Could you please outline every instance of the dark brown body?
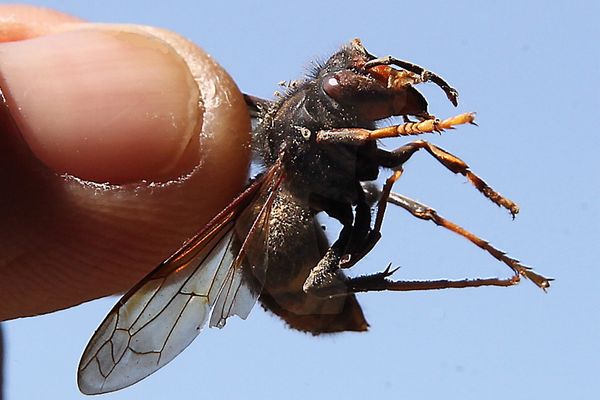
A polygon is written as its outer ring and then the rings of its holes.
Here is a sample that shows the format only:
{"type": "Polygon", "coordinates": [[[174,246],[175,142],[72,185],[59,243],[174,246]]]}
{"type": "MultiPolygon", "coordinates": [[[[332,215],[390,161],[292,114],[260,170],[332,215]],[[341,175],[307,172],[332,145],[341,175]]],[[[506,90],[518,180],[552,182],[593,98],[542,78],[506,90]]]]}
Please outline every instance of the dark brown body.
{"type": "Polygon", "coordinates": [[[257,299],[294,329],[317,334],[347,331],[363,331],[369,328],[354,293],[388,290],[404,291],[487,286],[513,286],[523,276],[546,290],[550,281],[458,225],[441,217],[434,209],[392,191],[392,186],[401,176],[404,163],[419,150],[424,150],[451,172],[462,175],[487,198],[515,215],[519,210],[517,205],[491,188],[458,157],[424,140],[416,140],[390,151],[377,147],[377,141],[387,137],[409,136],[441,131],[474,121],[473,112],[439,120],[427,112],[427,102],[412,85],[430,81],[438,85],[453,104],[457,106],[457,92],[439,76],[414,64],[391,57],[377,58],[367,52],[357,39],[335,54],[302,83],[276,102],[246,96],[250,109],[259,119],[254,135],[255,152],[266,168],[247,188],[195,235],[124,295],[105,318],[86,347],[78,368],[78,383],[81,391],[88,394],[104,393],[124,388],[148,376],[169,362],[191,343],[205,325],[222,328],[231,315],[247,318],[257,299]],[[512,269],[515,276],[507,278],[419,281],[395,281],[387,278],[394,272],[389,266],[383,272],[348,278],[345,271],[364,257],[379,241],[387,202],[400,206],[416,217],[430,221],[464,237],[512,269]],[[342,224],[336,240],[330,245],[316,219],[321,211],[342,224]],[[382,167],[392,169],[383,188],[366,191],[362,185],[377,178],[382,167]],[[392,116],[401,116],[405,123],[375,129],[375,121],[392,116]]]}
{"type": "MultiPolygon", "coordinates": [[[[372,93],[351,94],[351,102],[343,104],[328,95],[324,89],[325,81],[338,72],[348,70],[356,61],[357,49],[349,45],[337,53],[324,65],[315,70],[312,75],[263,112],[254,134],[255,149],[266,166],[272,166],[281,156],[286,176],[272,207],[268,244],[269,248],[267,278],[260,300],[264,307],[281,317],[293,328],[315,334],[344,331],[365,331],[368,325],[354,294],[331,297],[320,297],[304,292],[303,286],[311,271],[325,255],[330,245],[314,217],[322,210],[337,219],[349,218],[352,224],[352,207],[366,198],[360,182],[377,179],[381,163],[376,158],[376,141],[358,145],[316,143],[316,132],[328,129],[357,127],[369,129],[375,126],[372,116],[363,116],[360,111],[361,102],[370,102],[372,93]]],[[[413,88],[408,86],[402,94],[402,107],[410,110],[402,114],[426,113],[427,101],[413,88]]]]}
{"type": "Polygon", "coordinates": [[[354,294],[329,298],[323,298],[308,294],[303,291],[303,285],[312,269],[323,257],[329,246],[322,228],[316,219],[314,210],[310,209],[306,200],[291,194],[286,187],[281,187],[271,213],[268,243],[269,249],[267,278],[259,299],[264,307],[280,317],[292,328],[314,334],[348,331],[367,331],[368,325],[354,294]]]}

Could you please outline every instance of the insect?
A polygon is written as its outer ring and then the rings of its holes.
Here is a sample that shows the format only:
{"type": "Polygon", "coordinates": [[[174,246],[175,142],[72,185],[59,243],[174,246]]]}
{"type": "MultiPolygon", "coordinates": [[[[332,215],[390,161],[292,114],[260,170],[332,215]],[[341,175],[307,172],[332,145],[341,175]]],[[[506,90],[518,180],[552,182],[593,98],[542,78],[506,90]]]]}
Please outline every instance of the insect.
{"type": "Polygon", "coordinates": [[[205,325],[221,328],[232,314],[245,319],[257,300],[268,310],[280,317],[292,328],[314,334],[367,330],[368,325],[354,293],[386,290],[401,291],[484,286],[512,286],[523,276],[545,290],[550,281],[473,234],[439,215],[434,209],[392,191],[392,185],[401,177],[403,164],[417,151],[424,150],[453,173],[461,174],[488,199],[516,215],[518,206],[491,188],[459,158],[424,140],[413,141],[389,152],[377,146],[377,141],[384,138],[440,132],[462,124],[474,123],[474,114],[466,113],[440,121],[429,113],[427,101],[414,87],[420,83],[432,82],[441,88],[452,103],[457,106],[458,93],[441,77],[414,64],[391,57],[378,58],[370,54],[357,38],[338,51],[304,80],[291,86],[285,95],[273,102],[246,95],[250,112],[259,119],[253,134],[255,150],[265,168],[233,202],[212,219],[206,226],[120,299],[95,333],[84,351],[78,370],[78,383],[82,393],[93,394],[114,391],[128,386],[148,376],[169,362],[193,341],[205,325]],[[345,273],[377,244],[388,202],[400,206],[418,218],[429,220],[466,238],[512,269],[513,277],[449,281],[395,281],[389,278],[394,271],[389,266],[380,273],[351,278],[345,273]],[[315,216],[321,211],[341,223],[340,232],[333,244],[329,244],[315,216]],[[401,116],[405,123],[378,128],[375,122],[391,116],[401,116]],[[381,190],[369,183],[377,178],[383,168],[392,171],[381,190]]]}

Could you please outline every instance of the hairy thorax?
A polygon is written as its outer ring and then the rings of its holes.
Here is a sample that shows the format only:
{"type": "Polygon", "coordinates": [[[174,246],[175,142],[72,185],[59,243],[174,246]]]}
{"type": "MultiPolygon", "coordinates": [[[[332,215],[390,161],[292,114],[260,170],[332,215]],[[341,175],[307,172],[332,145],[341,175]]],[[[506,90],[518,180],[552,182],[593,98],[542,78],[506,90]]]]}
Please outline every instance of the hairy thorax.
{"type": "Polygon", "coordinates": [[[255,146],[265,164],[272,165],[281,155],[290,189],[298,194],[313,194],[333,200],[354,203],[356,199],[357,184],[365,178],[356,174],[369,169],[374,180],[377,176],[378,166],[374,165],[372,169],[364,168],[365,159],[364,155],[376,147],[374,143],[357,146],[353,145],[327,144],[318,143],[316,139],[317,133],[324,129],[355,127],[372,128],[374,123],[357,119],[355,114],[348,109],[318,93],[322,89],[311,80],[296,88],[274,104],[273,108],[265,112],[255,134],[255,146]]]}

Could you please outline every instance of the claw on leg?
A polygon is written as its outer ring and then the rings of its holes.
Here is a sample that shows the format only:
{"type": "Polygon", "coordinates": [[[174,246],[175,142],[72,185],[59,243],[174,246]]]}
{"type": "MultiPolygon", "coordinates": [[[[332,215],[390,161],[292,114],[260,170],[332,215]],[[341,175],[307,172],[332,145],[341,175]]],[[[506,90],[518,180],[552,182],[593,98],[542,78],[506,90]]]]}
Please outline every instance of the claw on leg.
{"type": "Polygon", "coordinates": [[[360,292],[381,291],[413,291],[434,290],[454,288],[463,288],[487,286],[493,286],[506,287],[516,285],[519,281],[519,276],[517,275],[507,279],[492,278],[482,279],[446,280],[420,281],[391,281],[384,276],[385,272],[377,274],[354,278],[349,280],[349,291],[356,293],[360,292]]]}
{"type": "Polygon", "coordinates": [[[513,217],[519,212],[519,207],[514,202],[497,192],[492,188],[479,176],[472,172],[468,164],[458,157],[445,150],[426,141],[418,140],[400,147],[390,152],[380,149],[378,154],[380,165],[397,170],[419,150],[424,149],[447,169],[453,173],[465,176],[472,185],[481,193],[497,205],[510,211],[513,217]]]}
{"type": "Polygon", "coordinates": [[[392,192],[388,197],[388,201],[405,209],[418,218],[432,221],[437,225],[449,230],[465,238],[511,268],[517,276],[521,276],[532,281],[532,282],[545,291],[549,288],[552,280],[534,272],[531,268],[521,264],[518,260],[506,255],[506,253],[494,247],[487,241],[482,239],[456,224],[440,216],[434,209],[402,195],[392,192]]]}

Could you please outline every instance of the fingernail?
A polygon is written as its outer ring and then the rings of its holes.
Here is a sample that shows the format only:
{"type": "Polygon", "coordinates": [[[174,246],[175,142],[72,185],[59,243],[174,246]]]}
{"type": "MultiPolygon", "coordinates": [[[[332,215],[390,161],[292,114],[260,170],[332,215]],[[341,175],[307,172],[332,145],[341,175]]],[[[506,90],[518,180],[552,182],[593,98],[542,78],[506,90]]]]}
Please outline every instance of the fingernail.
{"type": "Polygon", "coordinates": [[[12,114],[21,133],[34,155],[53,171],[73,175],[83,179],[101,182],[122,183],[143,180],[168,180],[185,172],[198,163],[199,130],[202,125],[203,109],[199,88],[186,62],[168,43],[143,33],[105,30],[81,29],[18,42],[0,44],[0,83],[12,114]]]}

